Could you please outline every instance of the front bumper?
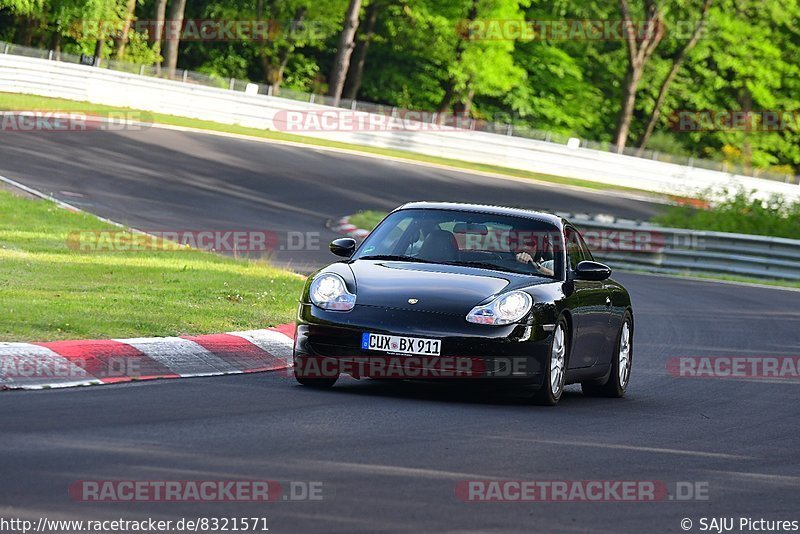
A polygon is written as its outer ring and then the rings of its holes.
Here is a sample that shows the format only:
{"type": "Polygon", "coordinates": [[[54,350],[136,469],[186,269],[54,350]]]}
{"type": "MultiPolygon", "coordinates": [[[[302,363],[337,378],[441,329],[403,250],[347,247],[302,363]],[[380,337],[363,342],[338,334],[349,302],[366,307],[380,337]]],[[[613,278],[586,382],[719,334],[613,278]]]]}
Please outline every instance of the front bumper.
{"type": "Polygon", "coordinates": [[[309,304],[300,304],[294,350],[295,372],[304,377],[332,377],[342,373],[357,377],[408,379],[442,379],[449,380],[478,379],[513,382],[519,385],[541,386],[544,370],[547,366],[551,332],[537,324],[519,324],[500,326],[488,326],[469,323],[462,317],[423,311],[359,306],[347,313],[326,311],[309,304]],[[442,343],[440,356],[413,356],[361,349],[361,338],[365,332],[439,339],[442,343]]]}

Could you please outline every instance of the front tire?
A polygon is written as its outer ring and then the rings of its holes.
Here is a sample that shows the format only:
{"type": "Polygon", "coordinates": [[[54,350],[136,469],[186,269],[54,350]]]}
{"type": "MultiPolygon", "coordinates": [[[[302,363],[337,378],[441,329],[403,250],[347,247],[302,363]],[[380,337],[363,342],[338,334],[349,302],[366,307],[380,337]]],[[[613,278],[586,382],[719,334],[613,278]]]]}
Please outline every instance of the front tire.
{"type": "Polygon", "coordinates": [[[633,327],[631,315],[626,312],[617,337],[616,350],[612,363],[608,379],[604,384],[585,382],[581,384],[583,393],[588,396],[619,398],[623,397],[629,383],[633,353],[633,327]]]}
{"type": "Polygon", "coordinates": [[[329,389],[335,384],[339,377],[333,378],[309,378],[303,377],[299,375],[295,372],[294,376],[297,382],[302,385],[308,387],[316,389],[329,389]]]}
{"type": "Polygon", "coordinates": [[[554,330],[550,346],[548,364],[544,372],[543,384],[533,397],[534,404],[548,406],[554,406],[558,403],[563,393],[564,389],[569,350],[569,333],[567,321],[562,317],[558,322],[554,330]]]}
{"type": "Polygon", "coordinates": [[[293,368],[293,373],[296,380],[301,385],[317,389],[327,389],[332,387],[337,381],[339,377],[339,372],[329,374],[329,376],[324,376],[321,365],[318,369],[304,364],[303,360],[298,361],[295,357],[295,364],[293,368]]]}

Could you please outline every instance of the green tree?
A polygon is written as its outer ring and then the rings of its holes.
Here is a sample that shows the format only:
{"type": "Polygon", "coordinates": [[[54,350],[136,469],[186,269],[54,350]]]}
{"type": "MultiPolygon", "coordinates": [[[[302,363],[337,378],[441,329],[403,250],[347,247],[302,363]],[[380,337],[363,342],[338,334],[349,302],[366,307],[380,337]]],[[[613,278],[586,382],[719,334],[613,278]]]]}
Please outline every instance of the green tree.
{"type": "Polygon", "coordinates": [[[355,46],[355,39],[360,20],[360,11],[363,0],[349,0],[348,6],[339,38],[336,55],[333,64],[329,80],[329,87],[328,94],[334,98],[333,105],[338,105],[342,93],[349,68],[351,56],[355,46]]]}
{"type": "Polygon", "coordinates": [[[800,166],[800,134],[797,114],[800,110],[800,69],[797,62],[800,52],[800,35],[796,24],[800,17],[800,9],[795,2],[782,0],[766,3],[755,0],[726,0],[712,10],[709,20],[709,37],[702,39],[695,54],[699,59],[690,63],[682,80],[680,97],[672,104],[676,109],[707,110],[716,113],[728,111],[774,111],[782,114],[787,121],[774,128],[765,128],[754,118],[752,128],[726,128],[711,124],[697,130],[683,133],[691,145],[703,155],[731,161],[747,167],[753,166],[766,168],[787,164],[800,166]]]}

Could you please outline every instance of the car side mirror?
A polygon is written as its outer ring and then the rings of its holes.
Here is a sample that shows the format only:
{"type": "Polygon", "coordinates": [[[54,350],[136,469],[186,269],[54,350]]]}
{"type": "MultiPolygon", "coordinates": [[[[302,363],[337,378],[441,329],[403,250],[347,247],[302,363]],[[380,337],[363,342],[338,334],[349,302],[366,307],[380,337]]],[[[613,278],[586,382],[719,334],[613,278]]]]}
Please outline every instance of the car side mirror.
{"type": "Polygon", "coordinates": [[[356,247],[356,243],[355,239],[349,238],[340,238],[331,242],[329,247],[331,252],[336,255],[347,258],[351,257],[354,252],[356,247]]]}
{"type": "Polygon", "coordinates": [[[593,261],[582,261],[576,266],[575,273],[578,280],[601,281],[610,277],[611,273],[611,268],[604,264],[593,261]]]}

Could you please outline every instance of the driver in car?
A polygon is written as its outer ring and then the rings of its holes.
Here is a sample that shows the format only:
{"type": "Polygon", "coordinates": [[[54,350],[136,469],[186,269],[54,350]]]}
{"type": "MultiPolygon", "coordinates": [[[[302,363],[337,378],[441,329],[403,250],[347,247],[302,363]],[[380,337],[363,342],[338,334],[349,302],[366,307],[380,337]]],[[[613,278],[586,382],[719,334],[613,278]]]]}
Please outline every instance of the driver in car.
{"type": "Polygon", "coordinates": [[[515,257],[517,262],[533,266],[538,272],[547,276],[554,276],[554,261],[552,258],[552,254],[549,250],[549,241],[546,236],[542,236],[532,232],[517,229],[512,232],[511,239],[511,243],[516,253],[515,257]],[[539,250],[539,241],[542,240],[542,251],[539,250]]]}

